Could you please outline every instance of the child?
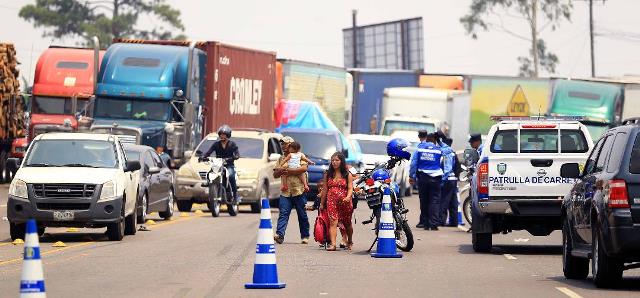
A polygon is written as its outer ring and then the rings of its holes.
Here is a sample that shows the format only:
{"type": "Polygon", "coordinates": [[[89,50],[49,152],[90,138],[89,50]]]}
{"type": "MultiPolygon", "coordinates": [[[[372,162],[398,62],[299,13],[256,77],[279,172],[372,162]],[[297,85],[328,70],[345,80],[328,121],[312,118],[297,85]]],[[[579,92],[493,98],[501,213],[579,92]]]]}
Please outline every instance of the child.
{"type": "MultiPolygon", "coordinates": [[[[289,154],[284,158],[283,163],[286,163],[288,169],[295,169],[301,167],[301,161],[305,161],[309,164],[316,164],[310,160],[301,152],[300,153],[301,146],[298,142],[294,142],[289,145],[289,154]]],[[[304,184],[304,191],[308,193],[309,188],[305,173],[303,173],[295,176],[304,184]]],[[[282,177],[282,191],[288,191],[288,186],[289,176],[284,176],[286,177],[282,177]]]]}

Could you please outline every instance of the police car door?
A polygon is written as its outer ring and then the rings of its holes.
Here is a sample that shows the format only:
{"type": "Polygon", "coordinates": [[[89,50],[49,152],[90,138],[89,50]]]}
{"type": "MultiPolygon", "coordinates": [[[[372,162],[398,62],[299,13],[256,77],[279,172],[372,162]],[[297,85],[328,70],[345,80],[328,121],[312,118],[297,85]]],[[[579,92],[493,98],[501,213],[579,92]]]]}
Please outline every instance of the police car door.
{"type": "Polygon", "coordinates": [[[491,140],[489,158],[489,197],[506,197],[557,198],[562,197],[570,191],[573,180],[560,177],[560,168],[562,164],[571,162],[584,163],[591,144],[585,136],[578,123],[569,124],[536,122],[517,123],[503,124],[491,140]]]}

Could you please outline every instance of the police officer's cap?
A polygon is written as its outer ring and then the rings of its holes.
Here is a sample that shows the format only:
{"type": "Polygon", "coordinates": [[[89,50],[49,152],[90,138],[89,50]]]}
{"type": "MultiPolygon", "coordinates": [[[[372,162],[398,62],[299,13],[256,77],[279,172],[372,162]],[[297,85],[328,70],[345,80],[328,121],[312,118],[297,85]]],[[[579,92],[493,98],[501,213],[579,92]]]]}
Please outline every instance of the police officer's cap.
{"type": "Polygon", "coordinates": [[[469,143],[470,143],[478,141],[481,141],[481,134],[472,134],[471,136],[470,134],[469,143]]]}

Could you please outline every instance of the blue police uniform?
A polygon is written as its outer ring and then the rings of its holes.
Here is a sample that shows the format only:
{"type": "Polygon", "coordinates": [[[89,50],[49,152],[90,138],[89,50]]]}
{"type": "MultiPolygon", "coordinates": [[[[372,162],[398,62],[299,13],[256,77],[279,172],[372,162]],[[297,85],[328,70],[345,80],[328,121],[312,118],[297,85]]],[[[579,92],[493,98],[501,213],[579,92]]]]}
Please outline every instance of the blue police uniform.
{"type": "Polygon", "coordinates": [[[456,155],[452,148],[446,144],[443,143],[441,149],[444,159],[444,173],[442,179],[441,207],[440,212],[440,225],[445,225],[448,212],[449,224],[451,226],[458,226],[457,210],[458,206],[457,193],[457,189],[458,177],[454,174],[454,169],[456,165],[456,155]]]}
{"type": "Polygon", "coordinates": [[[426,228],[437,228],[440,221],[440,208],[441,186],[442,177],[444,173],[442,166],[442,152],[440,147],[430,142],[423,142],[418,145],[411,158],[410,173],[410,177],[417,181],[418,185],[420,201],[420,209],[421,211],[419,223],[426,228]]]}

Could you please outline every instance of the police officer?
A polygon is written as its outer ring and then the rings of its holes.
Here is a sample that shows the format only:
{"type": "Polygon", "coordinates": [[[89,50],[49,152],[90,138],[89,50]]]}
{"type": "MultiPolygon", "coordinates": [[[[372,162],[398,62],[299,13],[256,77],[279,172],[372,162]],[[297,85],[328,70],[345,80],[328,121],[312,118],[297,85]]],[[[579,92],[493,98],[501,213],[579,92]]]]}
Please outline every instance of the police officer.
{"type": "Polygon", "coordinates": [[[472,148],[477,150],[479,157],[482,153],[482,142],[481,135],[479,134],[472,134],[469,139],[469,143],[472,148]]]}
{"type": "Polygon", "coordinates": [[[216,158],[221,158],[225,160],[225,166],[230,176],[230,181],[234,199],[238,200],[237,188],[234,161],[240,158],[238,146],[231,139],[232,129],[227,125],[222,125],[218,130],[219,139],[199,158],[203,160],[215,153],[216,158]]]}
{"type": "Polygon", "coordinates": [[[440,225],[444,227],[448,212],[449,226],[454,227],[458,225],[457,210],[458,206],[457,193],[457,187],[459,171],[455,170],[460,166],[456,154],[450,146],[452,145],[452,138],[443,137],[441,144],[441,148],[443,155],[444,163],[441,199],[441,220],[440,225]]]}
{"type": "Polygon", "coordinates": [[[413,185],[417,180],[419,191],[421,213],[418,228],[423,228],[427,230],[438,230],[438,226],[440,222],[440,209],[441,183],[443,174],[442,153],[440,147],[435,144],[437,136],[436,133],[428,135],[425,141],[420,143],[412,155],[410,169],[410,181],[413,185]]]}

